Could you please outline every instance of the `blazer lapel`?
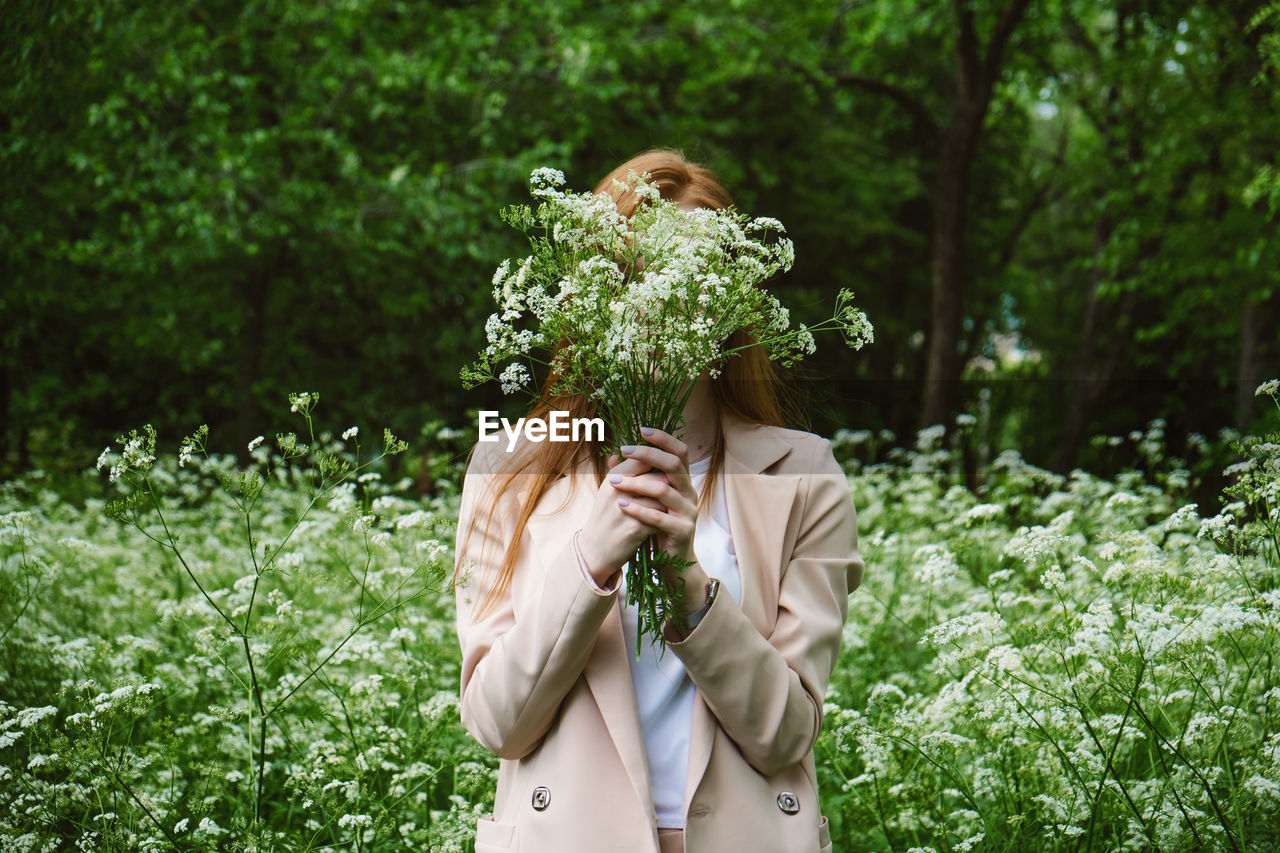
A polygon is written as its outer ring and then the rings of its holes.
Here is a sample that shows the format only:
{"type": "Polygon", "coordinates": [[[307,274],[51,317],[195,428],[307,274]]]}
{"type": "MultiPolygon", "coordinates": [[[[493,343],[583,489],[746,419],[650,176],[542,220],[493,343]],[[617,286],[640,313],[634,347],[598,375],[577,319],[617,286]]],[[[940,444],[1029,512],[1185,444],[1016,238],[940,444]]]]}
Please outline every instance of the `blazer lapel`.
{"type": "MultiPolygon", "coordinates": [[[[770,476],[761,473],[789,452],[791,446],[768,431],[725,412],[720,416],[725,444],[725,456],[720,474],[724,477],[727,511],[741,579],[742,599],[739,606],[757,629],[766,636],[772,627],[768,614],[776,611],[786,522],[799,484],[799,478],[770,476]]],[[[708,764],[716,730],[715,718],[699,692],[694,702],[689,763],[685,796],[686,813],[708,764]]]]}
{"type": "MultiPolygon", "coordinates": [[[[598,630],[593,650],[584,668],[585,678],[636,793],[647,813],[654,813],[651,784],[644,749],[642,732],[621,617],[621,596],[598,630]]],[[[535,546],[533,551],[543,557],[561,553],[579,525],[574,520],[587,518],[593,495],[593,489],[579,488],[574,490],[563,509],[549,514],[535,512],[527,524],[535,546]]],[[[564,498],[551,493],[569,487],[569,478],[560,480],[544,497],[547,506],[554,510],[564,498]]],[[[585,483],[593,482],[594,472],[589,462],[579,467],[575,480],[585,483]]]]}
{"type": "Polygon", "coordinates": [[[606,618],[598,633],[594,649],[585,666],[584,674],[633,787],[647,814],[654,814],[652,791],[635,693],[631,675],[622,623],[619,599],[606,618]]]}
{"type": "Polygon", "coordinates": [[[799,482],[797,477],[778,477],[761,474],[727,452],[724,462],[725,490],[730,527],[742,583],[741,608],[761,634],[767,634],[772,628],[771,615],[776,609],[786,524],[799,482]]]}

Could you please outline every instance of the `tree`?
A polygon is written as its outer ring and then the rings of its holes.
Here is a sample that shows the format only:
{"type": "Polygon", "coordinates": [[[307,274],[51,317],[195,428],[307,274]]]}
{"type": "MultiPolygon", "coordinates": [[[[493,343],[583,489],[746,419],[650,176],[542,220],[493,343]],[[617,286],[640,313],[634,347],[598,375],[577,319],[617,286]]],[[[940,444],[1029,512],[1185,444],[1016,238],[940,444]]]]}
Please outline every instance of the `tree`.
{"type": "Polygon", "coordinates": [[[853,87],[887,98],[906,112],[916,133],[933,151],[930,206],[930,285],[931,307],[920,424],[948,423],[959,405],[958,385],[965,360],[961,342],[965,312],[966,250],[971,193],[971,180],[990,107],[995,94],[1011,39],[1030,5],[1029,0],[1008,0],[987,24],[990,32],[984,40],[979,31],[979,14],[970,0],[956,0],[950,5],[952,65],[945,117],[940,121],[921,97],[895,82],[859,71],[836,71],[831,78],[835,85],[853,87]]]}

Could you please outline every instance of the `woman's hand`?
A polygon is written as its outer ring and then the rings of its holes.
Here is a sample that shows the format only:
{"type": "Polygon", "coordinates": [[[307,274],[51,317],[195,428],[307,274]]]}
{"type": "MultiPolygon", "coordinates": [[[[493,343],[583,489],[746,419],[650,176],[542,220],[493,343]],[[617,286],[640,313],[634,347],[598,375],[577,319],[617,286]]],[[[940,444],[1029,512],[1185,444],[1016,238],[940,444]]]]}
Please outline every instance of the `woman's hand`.
{"type": "Polygon", "coordinates": [[[598,493],[586,526],[580,536],[580,546],[592,576],[601,585],[629,559],[648,536],[657,535],[660,549],[681,561],[696,561],[693,544],[697,513],[697,499],[688,470],[687,446],[674,436],[655,428],[645,428],[643,437],[653,445],[623,446],[623,460],[614,455],[608,459],[610,470],[598,493]]]}
{"type": "Polygon", "coordinates": [[[627,460],[609,473],[607,480],[620,494],[618,503],[624,513],[649,527],[650,532],[657,535],[659,549],[682,561],[693,561],[694,533],[698,511],[697,496],[692,484],[688,466],[688,447],[678,438],[655,428],[643,428],[642,432],[649,444],[621,448],[627,460]],[[638,474],[629,466],[638,462],[643,471],[638,474]]]}

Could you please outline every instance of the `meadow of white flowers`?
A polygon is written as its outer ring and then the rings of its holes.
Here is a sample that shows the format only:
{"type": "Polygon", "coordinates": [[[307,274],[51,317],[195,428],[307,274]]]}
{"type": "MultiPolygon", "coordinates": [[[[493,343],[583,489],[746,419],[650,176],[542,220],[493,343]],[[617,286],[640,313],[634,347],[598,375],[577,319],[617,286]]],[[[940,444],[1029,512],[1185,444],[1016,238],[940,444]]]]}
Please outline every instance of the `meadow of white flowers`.
{"type": "MultiPolygon", "coordinates": [[[[1162,422],[1130,437],[1144,466],[1108,482],[1078,470],[1066,478],[1035,468],[1009,450],[996,458],[978,495],[954,483],[954,454],[937,447],[937,432],[922,432],[917,449],[891,451],[885,464],[848,463],[868,565],[865,586],[851,598],[844,651],[831,688],[817,754],[825,804],[845,849],[914,851],[1055,850],[1263,851],[1280,849],[1280,576],[1280,433],[1236,443],[1235,483],[1214,507],[1185,503],[1190,477],[1183,460],[1164,457],[1162,422]]],[[[836,438],[854,449],[874,439],[866,433],[844,433],[836,438]]],[[[1276,382],[1260,387],[1275,398],[1276,382]]]]}
{"type": "MultiPolygon", "coordinates": [[[[403,445],[387,434],[371,458],[353,428],[337,438],[312,432],[311,398],[293,400],[308,429],[254,444],[250,468],[205,451],[202,431],[166,457],[146,430],[104,454],[100,467],[115,475],[110,499],[69,500],[38,472],[0,486],[0,850],[470,850],[472,828],[492,800],[496,764],[457,722],[458,653],[447,577],[461,457],[437,458],[434,494],[420,499],[409,481],[383,482],[384,460],[403,445]]],[[[865,584],[854,595],[817,752],[822,797],[838,851],[1280,850],[1280,675],[1275,658],[1280,617],[1280,433],[1238,443],[1233,485],[1216,506],[1191,506],[1189,466],[1164,454],[1159,423],[1133,437],[1144,466],[1107,482],[1079,471],[1065,478],[1031,467],[1012,451],[997,457],[976,493],[957,484],[957,450],[938,446],[939,431],[922,432],[915,447],[885,451],[884,438],[843,431],[834,440],[849,473],[867,565],[865,584]]]]}
{"type": "MultiPolygon", "coordinates": [[[[377,466],[357,462],[358,429],[340,438],[286,435],[253,445],[254,466],[238,470],[234,457],[201,454],[205,434],[197,431],[176,454],[158,461],[149,432],[127,439],[100,461],[135,500],[71,505],[35,475],[0,487],[0,850],[464,850],[493,791],[495,764],[457,722],[458,655],[448,583],[457,487],[441,480],[438,498],[409,499],[410,483],[384,484],[377,466]]],[[[399,441],[388,435],[375,443],[386,453],[401,449],[399,441]]],[[[311,398],[295,404],[310,426],[311,398]]]]}

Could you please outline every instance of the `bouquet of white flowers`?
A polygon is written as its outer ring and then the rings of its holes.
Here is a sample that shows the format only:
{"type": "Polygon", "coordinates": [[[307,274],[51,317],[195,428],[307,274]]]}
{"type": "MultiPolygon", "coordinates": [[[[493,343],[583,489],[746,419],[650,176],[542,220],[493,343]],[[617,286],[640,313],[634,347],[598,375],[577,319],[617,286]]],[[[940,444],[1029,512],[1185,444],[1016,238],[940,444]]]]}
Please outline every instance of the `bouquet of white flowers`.
{"type": "MultiPolygon", "coordinates": [[[[750,218],[732,209],[686,211],[662,197],[647,175],[630,175],[630,186],[641,202],[629,220],[607,194],[563,192],[564,175],[544,167],[533,172],[530,184],[538,206],[518,205],[504,209],[502,219],[525,234],[533,251],[517,263],[504,260],[493,277],[493,295],[500,309],[486,321],[488,347],[461,374],[466,387],[497,379],[506,393],[526,392],[536,396],[535,372],[550,370],[549,396],[586,395],[593,399],[609,430],[606,452],[616,452],[621,445],[642,443],[642,425],[677,433],[693,381],[706,370],[713,377],[740,348],[724,346],[734,331],[746,330],[753,346],[765,347],[769,357],[787,367],[815,350],[813,332],[837,328],[855,350],[872,340],[872,328],[863,312],[853,307],[851,291],[841,289],[833,317],[816,326],[792,328],[786,307],[758,286],[776,272],[790,269],[795,253],[781,223],[772,218],[750,218]]],[[[639,605],[640,633],[661,642],[661,622],[678,604],[680,591],[663,584],[661,569],[676,562],[648,541],[627,565],[627,603],[639,605]]]]}

